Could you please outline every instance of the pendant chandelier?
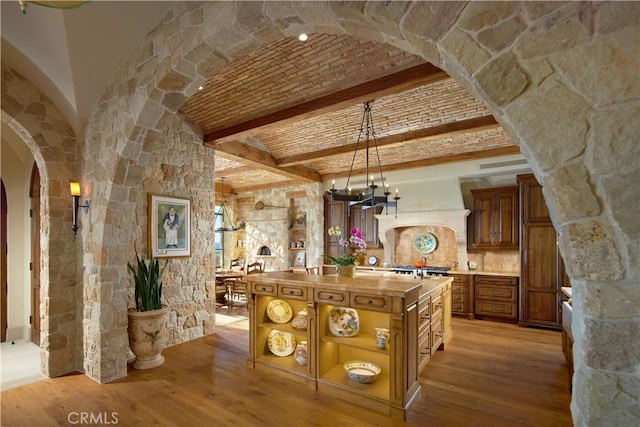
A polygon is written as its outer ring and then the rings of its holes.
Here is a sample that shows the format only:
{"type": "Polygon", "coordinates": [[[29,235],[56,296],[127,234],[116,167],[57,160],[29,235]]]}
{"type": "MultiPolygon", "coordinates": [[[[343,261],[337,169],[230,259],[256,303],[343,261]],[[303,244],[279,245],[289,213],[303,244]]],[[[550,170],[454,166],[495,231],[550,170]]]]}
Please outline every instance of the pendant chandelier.
{"type": "Polygon", "coordinates": [[[235,232],[240,228],[233,224],[235,224],[231,215],[226,208],[227,199],[225,195],[224,176],[221,180],[222,187],[221,206],[218,211],[214,211],[215,217],[222,216],[222,219],[219,227],[215,228],[214,232],[235,232]]]}
{"type": "Polygon", "coordinates": [[[32,4],[57,9],[70,9],[77,8],[83,6],[92,1],[49,1],[23,0],[19,0],[20,7],[23,14],[27,14],[27,5],[32,4]]]}
{"type": "Polygon", "coordinates": [[[387,215],[389,206],[395,207],[395,216],[397,219],[397,210],[399,197],[397,188],[391,202],[388,197],[392,194],[389,189],[389,185],[383,175],[378,150],[376,135],[374,128],[370,103],[374,101],[369,101],[364,104],[364,110],[359,133],[354,152],[346,184],[344,189],[335,189],[335,180],[332,181],[332,187],[328,192],[331,198],[331,204],[335,201],[348,201],[352,205],[362,205],[363,209],[373,208],[383,206],[387,215]],[[364,145],[365,167],[365,175],[368,179],[366,188],[362,189],[351,189],[350,184],[356,157],[361,140],[363,140],[364,145]],[[374,176],[376,164],[374,163],[370,164],[370,159],[371,151],[374,151],[380,185],[383,189],[382,194],[376,196],[376,189],[379,187],[374,176]]]}

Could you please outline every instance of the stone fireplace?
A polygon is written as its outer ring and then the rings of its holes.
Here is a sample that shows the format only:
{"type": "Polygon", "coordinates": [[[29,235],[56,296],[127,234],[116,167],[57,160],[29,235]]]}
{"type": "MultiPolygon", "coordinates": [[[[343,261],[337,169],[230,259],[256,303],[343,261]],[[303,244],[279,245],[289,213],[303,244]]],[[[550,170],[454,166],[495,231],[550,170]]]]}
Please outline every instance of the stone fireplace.
{"type": "Polygon", "coordinates": [[[380,241],[384,247],[384,258],[383,263],[393,264],[411,264],[424,256],[428,265],[451,266],[456,262],[461,266],[465,266],[468,260],[467,249],[467,217],[471,211],[467,209],[447,209],[445,210],[430,210],[400,213],[395,217],[391,215],[376,215],[378,222],[378,233],[380,241]],[[438,238],[438,245],[435,251],[430,254],[423,255],[412,248],[413,237],[422,232],[431,232],[438,238]]]}

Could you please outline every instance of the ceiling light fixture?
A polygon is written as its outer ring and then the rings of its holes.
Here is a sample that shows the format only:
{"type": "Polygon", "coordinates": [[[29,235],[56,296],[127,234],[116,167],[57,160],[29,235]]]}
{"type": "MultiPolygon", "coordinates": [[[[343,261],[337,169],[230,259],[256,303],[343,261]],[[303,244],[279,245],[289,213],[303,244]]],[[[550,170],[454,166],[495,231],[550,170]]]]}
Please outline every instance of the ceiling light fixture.
{"type": "Polygon", "coordinates": [[[299,40],[302,41],[306,41],[308,39],[308,35],[304,33],[301,33],[298,37],[299,40]]]}
{"type": "Polygon", "coordinates": [[[374,101],[369,101],[364,104],[364,110],[360,130],[356,144],[345,188],[341,189],[335,189],[335,180],[332,181],[332,187],[328,192],[331,198],[331,204],[335,201],[348,201],[352,205],[361,205],[365,209],[381,206],[385,208],[386,215],[390,206],[395,207],[395,216],[397,219],[397,213],[398,201],[400,200],[398,189],[395,190],[393,201],[389,201],[390,192],[389,185],[383,176],[382,171],[370,105],[374,101]],[[365,175],[369,180],[366,188],[353,190],[350,185],[355,159],[364,133],[365,175]],[[377,162],[377,166],[380,176],[380,181],[383,191],[382,196],[376,196],[376,191],[378,184],[376,186],[373,168],[375,164],[370,165],[370,150],[375,149],[375,155],[377,162]]]}
{"type": "Polygon", "coordinates": [[[57,9],[72,9],[80,7],[91,2],[92,1],[49,1],[23,0],[19,0],[20,7],[23,14],[27,14],[27,8],[28,4],[33,4],[46,7],[57,9]]]}
{"type": "Polygon", "coordinates": [[[224,178],[223,176],[221,179],[222,192],[221,201],[221,205],[218,210],[214,212],[215,217],[222,216],[220,226],[213,231],[217,232],[233,232],[237,231],[240,227],[234,225],[233,218],[226,208],[227,199],[225,195],[224,178]]]}

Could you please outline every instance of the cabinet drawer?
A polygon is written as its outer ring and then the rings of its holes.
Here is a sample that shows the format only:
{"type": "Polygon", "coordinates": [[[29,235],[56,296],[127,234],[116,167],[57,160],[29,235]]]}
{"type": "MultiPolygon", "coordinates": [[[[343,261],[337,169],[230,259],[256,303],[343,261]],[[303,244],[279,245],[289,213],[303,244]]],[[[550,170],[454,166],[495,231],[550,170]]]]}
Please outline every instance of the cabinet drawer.
{"type": "Polygon", "coordinates": [[[453,302],[452,305],[452,312],[458,314],[467,314],[467,306],[466,302],[453,302]]]}
{"type": "Polygon", "coordinates": [[[377,311],[387,312],[391,312],[392,309],[391,298],[390,296],[373,295],[363,294],[351,294],[350,298],[351,304],[349,305],[353,308],[358,308],[377,311]]]}
{"type": "Polygon", "coordinates": [[[466,299],[465,294],[461,293],[452,293],[452,301],[453,303],[460,302],[464,302],[466,299]]]}
{"type": "Polygon", "coordinates": [[[443,325],[443,320],[441,316],[434,316],[431,323],[432,353],[438,349],[442,343],[444,334],[443,325]]]}
{"type": "Polygon", "coordinates": [[[251,290],[253,294],[268,295],[276,296],[277,292],[277,286],[274,284],[259,283],[253,282],[252,284],[252,288],[251,290]]]}
{"type": "Polygon", "coordinates": [[[425,334],[419,341],[418,348],[418,365],[421,366],[423,361],[431,356],[431,338],[429,333],[425,334]]]}
{"type": "Polygon", "coordinates": [[[430,313],[431,315],[430,307],[430,303],[425,303],[427,304],[423,304],[419,305],[418,318],[418,325],[420,326],[425,323],[428,323],[430,320],[430,313]]]}
{"type": "Polygon", "coordinates": [[[459,284],[453,283],[452,288],[452,293],[454,294],[459,293],[457,294],[462,294],[466,293],[467,287],[465,284],[459,284]]]}
{"type": "Polygon", "coordinates": [[[475,285],[481,284],[502,285],[508,285],[517,286],[519,278],[512,276],[487,276],[477,275],[475,278],[475,285]]]}
{"type": "Polygon", "coordinates": [[[476,286],[475,290],[476,294],[476,300],[488,300],[492,301],[513,303],[517,302],[517,286],[488,285],[484,284],[476,286]]]}
{"type": "Polygon", "coordinates": [[[297,300],[307,300],[307,287],[302,287],[289,285],[285,285],[279,284],[278,287],[278,296],[285,298],[297,300]]]}
{"type": "Polygon", "coordinates": [[[431,295],[431,312],[432,318],[436,316],[437,313],[442,311],[443,304],[442,299],[442,294],[431,295]]]}
{"type": "Polygon", "coordinates": [[[340,306],[344,306],[348,305],[349,301],[349,293],[341,291],[329,291],[318,289],[314,289],[314,301],[320,303],[331,304],[340,306]]]}
{"type": "Polygon", "coordinates": [[[479,316],[483,316],[496,317],[514,320],[517,319],[517,305],[515,304],[504,303],[492,301],[486,301],[476,300],[475,309],[475,314],[479,316]]]}
{"type": "Polygon", "coordinates": [[[454,287],[456,284],[462,284],[460,285],[468,284],[469,280],[469,276],[465,275],[451,275],[451,276],[453,279],[453,283],[454,287]]]}

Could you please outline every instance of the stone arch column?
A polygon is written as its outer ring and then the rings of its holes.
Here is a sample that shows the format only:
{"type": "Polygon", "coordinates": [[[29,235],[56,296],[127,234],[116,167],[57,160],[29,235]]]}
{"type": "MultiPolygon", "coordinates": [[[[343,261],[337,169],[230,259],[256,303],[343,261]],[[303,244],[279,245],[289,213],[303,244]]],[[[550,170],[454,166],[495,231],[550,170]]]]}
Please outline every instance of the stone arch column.
{"type": "Polygon", "coordinates": [[[41,268],[41,370],[44,375],[54,377],[79,369],[77,352],[79,345],[77,312],[82,309],[79,303],[81,292],[76,279],[76,253],[80,236],[74,236],[71,230],[71,199],[69,191],[69,182],[75,180],[76,136],[62,114],[41,91],[8,66],[2,63],[2,121],[21,137],[32,153],[41,174],[41,265],[35,268],[41,268]]]}
{"type": "MultiPolygon", "coordinates": [[[[638,5],[631,3],[487,2],[264,2],[178,3],[125,64],[90,119],[84,171],[94,178],[101,202],[102,229],[91,236],[90,251],[95,259],[96,274],[84,279],[106,288],[96,290],[96,307],[112,306],[127,288],[124,253],[131,252],[130,245],[112,239],[112,235],[145,236],[142,222],[109,214],[120,205],[144,216],[143,198],[126,184],[136,182],[130,176],[156,176],[147,169],[159,166],[153,146],[167,130],[175,112],[198,85],[234,59],[278,38],[296,35],[299,31],[343,34],[393,44],[438,65],[486,103],[521,148],[545,191],[574,287],[576,362],[572,408],[575,424],[593,424],[604,420],[619,425],[637,417],[638,387],[633,373],[638,367],[637,347],[640,312],[637,289],[640,230],[636,218],[638,194],[638,150],[636,141],[639,91],[637,51],[638,5]],[[97,164],[90,159],[112,156],[110,160],[97,164]],[[612,396],[605,404],[599,403],[603,395],[612,396]]],[[[96,312],[90,321],[104,338],[95,344],[102,349],[106,339],[124,334],[123,326],[107,317],[123,317],[121,302],[115,312],[96,312]]],[[[114,363],[121,368],[122,358],[101,361],[88,354],[84,366],[94,366],[97,371],[114,363]]],[[[97,376],[102,382],[124,374],[118,367],[115,372],[97,376]]]]}

